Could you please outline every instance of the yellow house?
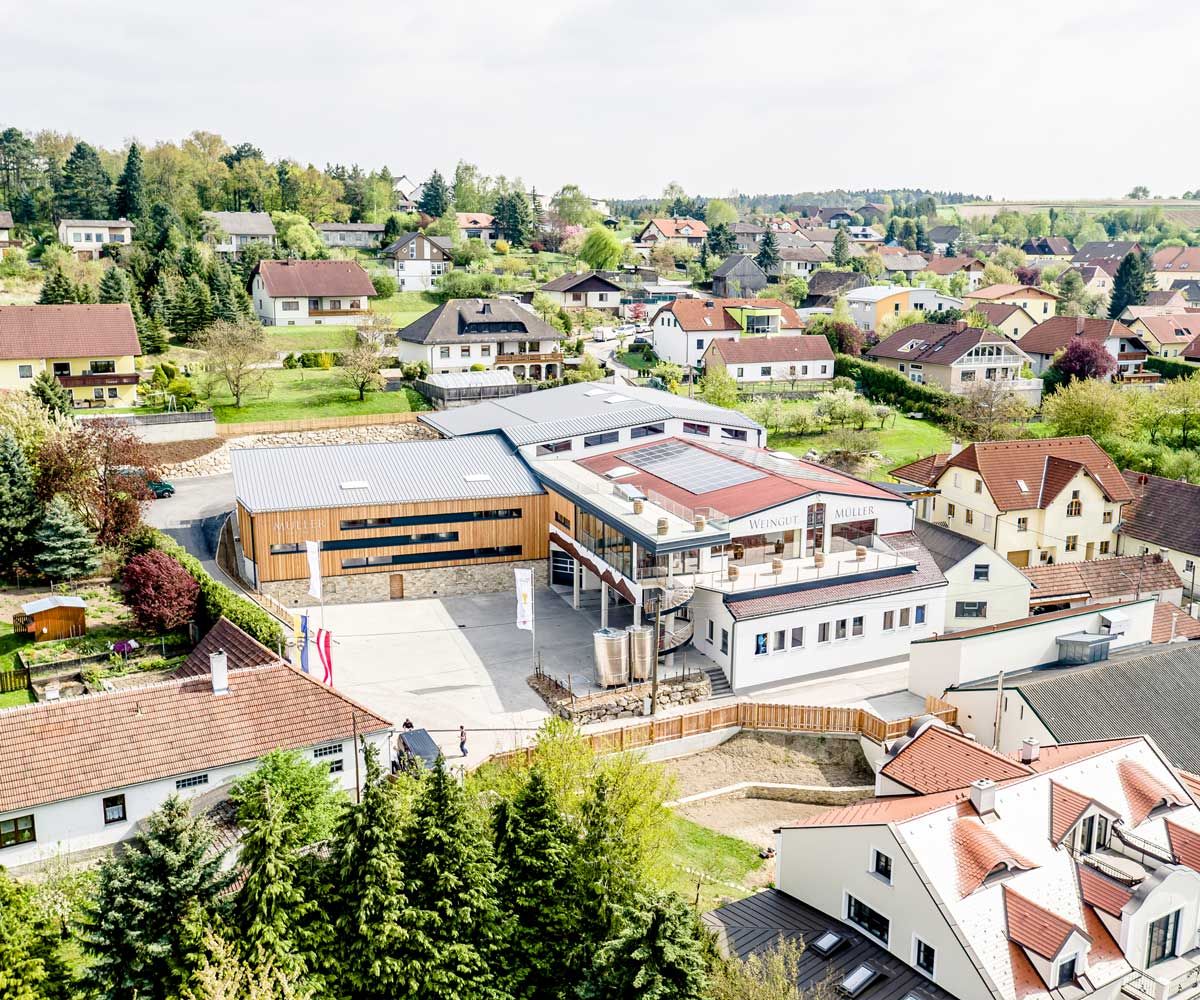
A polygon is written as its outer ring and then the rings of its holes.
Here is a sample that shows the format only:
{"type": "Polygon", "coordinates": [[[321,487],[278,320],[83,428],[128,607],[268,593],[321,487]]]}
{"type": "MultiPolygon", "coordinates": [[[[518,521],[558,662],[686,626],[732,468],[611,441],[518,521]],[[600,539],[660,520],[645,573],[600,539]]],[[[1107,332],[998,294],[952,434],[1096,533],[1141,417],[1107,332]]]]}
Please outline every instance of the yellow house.
{"type": "Polygon", "coordinates": [[[1130,329],[1144,341],[1152,354],[1170,358],[1179,358],[1188,346],[1200,335],[1200,314],[1182,312],[1177,314],[1153,316],[1141,316],[1130,324],[1130,329]]]}
{"type": "Polygon", "coordinates": [[[975,303],[970,306],[970,311],[975,311],[982,315],[990,326],[994,327],[1011,340],[1017,341],[1037,325],[1038,321],[1019,305],[992,302],[990,303],[975,303]]]}
{"type": "Polygon", "coordinates": [[[136,370],[136,359],[140,353],[137,331],[128,304],[70,305],[0,306],[0,390],[28,389],[41,371],[54,375],[70,394],[77,408],[123,407],[136,405],[139,377],[136,370]]]}
{"type": "Polygon", "coordinates": [[[1057,296],[1043,289],[1025,285],[995,284],[969,292],[964,298],[968,310],[976,306],[988,303],[997,303],[1021,306],[1036,322],[1041,322],[1055,314],[1057,296]]]}
{"type": "Polygon", "coordinates": [[[1134,493],[1109,456],[1089,436],[975,443],[949,454],[931,455],[891,471],[898,481],[938,490],[938,495],[917,500],[917,516],[985,542],[1018,567],[1090,560],[1116,554],[1117,529],[1122,520],[1122,507],[1134,499],[1134,493]]]}

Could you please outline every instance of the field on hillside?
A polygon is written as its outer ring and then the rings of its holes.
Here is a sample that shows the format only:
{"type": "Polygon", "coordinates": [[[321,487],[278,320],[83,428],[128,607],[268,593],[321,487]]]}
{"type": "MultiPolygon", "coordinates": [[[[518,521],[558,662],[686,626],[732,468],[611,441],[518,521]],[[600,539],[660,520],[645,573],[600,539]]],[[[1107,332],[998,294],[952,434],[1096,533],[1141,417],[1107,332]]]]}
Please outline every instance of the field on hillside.
{"type": "Polygon", "coordinates": [[[941,216],[951,218],[955,211],[964,219],[980,217],[989,218],[1001,211],[1008,210],[1026,214],[1048,212],[1050,208],[1092,214],[1123,209],[1161,208],[1165,218],[1186,227],[1200,227],[1200,202],[1180,199],[1117,199],[1109,201],[1095,200],[1037,200],[1008,202],[1004,201],[973,203],[940,206],[938,210],[941,216]]]}

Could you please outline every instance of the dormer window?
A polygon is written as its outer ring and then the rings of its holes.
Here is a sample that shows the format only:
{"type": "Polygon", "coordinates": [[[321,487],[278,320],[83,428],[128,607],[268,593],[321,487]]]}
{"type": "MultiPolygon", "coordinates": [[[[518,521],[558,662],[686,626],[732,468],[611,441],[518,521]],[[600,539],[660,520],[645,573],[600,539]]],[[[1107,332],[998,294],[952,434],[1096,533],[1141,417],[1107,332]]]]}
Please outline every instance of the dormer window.
{"type": "Polygon", "coordinates": [[[1148,933],[1147,968],[1174,957],[1176,953],[1180,916],[1181,911],[1177,910],[1152,922],[1149,927],[1148,933]]]}
{"type": "Polygon", "coordinates": [[[1060,988],[1074,983],[1077,977],[1077,958],[1074,956],[1061,962],[1058,967],[1057,986],[1060,988]]]}

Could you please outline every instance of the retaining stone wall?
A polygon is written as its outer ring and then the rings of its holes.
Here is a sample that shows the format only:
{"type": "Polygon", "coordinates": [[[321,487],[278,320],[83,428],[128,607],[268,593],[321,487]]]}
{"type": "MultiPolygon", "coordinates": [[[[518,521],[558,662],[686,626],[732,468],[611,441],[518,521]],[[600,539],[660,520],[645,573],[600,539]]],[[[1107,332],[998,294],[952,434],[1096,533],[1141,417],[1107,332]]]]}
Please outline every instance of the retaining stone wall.
{"type": "MultiPolygon", "coordinates": [[[[514,589],[514,567],[532,568],[536,585],[547,585],[547,561],[543,559],[468,566],[409,569],[399,566],[381,572],[324,577],[323,588],[326,604],[347,604],[386,601],[390,599],[390,577],[395,573],[403,574],[405,599],[455,596],[507,592],[514,589]]],[[[310,606],[314,600],[307,594],[308,582],[307,578],[299,580],[264,582],[260,589],[287,607],[310,606]]]]}
{"type": "MultiPolygon", "coordinates": [[[[615,719],[640,717],[644,715],[645,700],[651,693],[651,683],[643,683],[604,694],[592,695],[574,702],[566,698],[548,705],[559,717],[583,724],[605,721],[615,719]]],[[[711,693],[711,685],[707,675],[702,674],[685,679],[673,678],[659,682],[659,707],[693,704],[709,699],[711,693]]]]}

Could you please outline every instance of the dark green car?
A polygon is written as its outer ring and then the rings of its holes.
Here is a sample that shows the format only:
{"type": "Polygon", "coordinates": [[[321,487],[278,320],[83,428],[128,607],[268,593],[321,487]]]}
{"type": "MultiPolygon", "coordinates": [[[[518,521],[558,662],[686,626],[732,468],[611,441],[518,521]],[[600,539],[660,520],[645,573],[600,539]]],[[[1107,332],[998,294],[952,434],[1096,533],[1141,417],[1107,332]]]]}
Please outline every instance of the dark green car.
{"type": "Polygon", "coordinates": [[[174,486],[169,482],[157,480],[149,480],[146,485],[153,494],[156,499],[168,498],[173,496],[175,492],[174,486]]]}

